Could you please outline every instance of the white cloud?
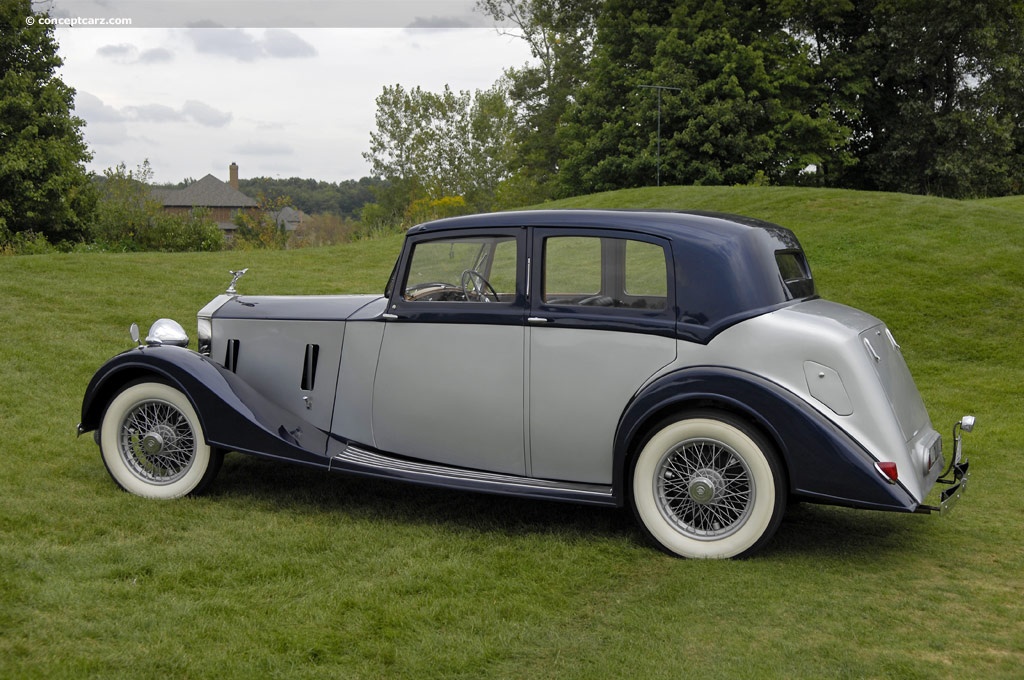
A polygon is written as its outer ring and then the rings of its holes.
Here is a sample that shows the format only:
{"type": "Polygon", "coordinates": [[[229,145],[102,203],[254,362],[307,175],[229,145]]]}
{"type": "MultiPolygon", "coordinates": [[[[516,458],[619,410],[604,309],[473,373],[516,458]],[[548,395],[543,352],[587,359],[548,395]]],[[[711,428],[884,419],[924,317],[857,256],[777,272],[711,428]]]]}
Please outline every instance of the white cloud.
{"type": "Polygon", "coordinates": [[[232,58],[242,62],[251,62],[259,59],[272,58],[308,58],[317,56],[317,49],[290,30],[281,29],[266,29],[261,36],[237,28],[227,29],[201,27],[186,29],[186,35],[198,52],[232,58]]]}
{"type": "Polygon", "coordinates": [[[142,51],[139,55],[138,62],[144,64],[153,64],[173,61],[174,55],[170,50],[163,48],[154,48],[142,51]]]}
{"type": "Polygon", "coordinates": [[[80,90],[76,93],[75,104],[75,114],[91,123],[119,123],[125,120],[124,114],[116,109],[104,103],[101,99],[89,92],[80,90]]]}
{"type": "Polygon", "coordinates": [[[64,62],[59,75],[77,91],[76,114],[88,122],[83,134],[95,156],[88,169],[99,172],[122,161],[131,168],[149,158],[158,182],[174,182],[211,173],[226,180],[228,163],[238,159],[242,176],[303,177],[332,181],[361,178],[370,171],[360,153],[368,149],[369,135],[375,128],[375,99],[386,85],[418,86],[437,92],[447,84],[455,90],[489,89],[507,68],[530,60],[525,44],[487,29],[414,30],[408,29],[238,29],[58,28],[56,36],[64,62]]]}
{"type": "Polygon", "coordinates": [[[139,121],[157,123],[164,123],[184,120],[184,116],[182,112],[165,105],[153,103],[126,107],[122,110],[126,115],[128,119],[139,121]]]}
{"type": "Polygon", "coordinates": [[[209,105],[197,100],[187,100],[182,109],[182,114],[202,125],[209,127],[222,127],[228,124],[234,116],[229,112],[220,111],[209,105]]]}
{"type": "Polygon", "coordinates": [[[268,29],[265,33],[263,45],[266,54],[271,57],[278,58],[304,58],[315,57],[317,53],[316,49],[293,32],[280,29],[268,29]]]}
{"type": "Polygon", "coordinates": [[[140,51],[135,45],[128,43],[119,43],[100,46],[96,51],[97,55],[121,63],[130,63],[153,64],[173,61],[174,53],[165,48],[153,48],[140,51]]]}
{"type": "Polygon", "coordinates": [[[294,149],[286,144],[269,142],[250,142],[233,147],[232,151],[242,155],[253,156],[286,156],[294,154],[294,149]]]}
{"type": "Polygon", "coordinates": [[[114,45],[104,45],[97,50],[97,54],[104,57],[121,60],[133,59],[138,51],[135,46],[127,43],[121,43],[114,45]]]}

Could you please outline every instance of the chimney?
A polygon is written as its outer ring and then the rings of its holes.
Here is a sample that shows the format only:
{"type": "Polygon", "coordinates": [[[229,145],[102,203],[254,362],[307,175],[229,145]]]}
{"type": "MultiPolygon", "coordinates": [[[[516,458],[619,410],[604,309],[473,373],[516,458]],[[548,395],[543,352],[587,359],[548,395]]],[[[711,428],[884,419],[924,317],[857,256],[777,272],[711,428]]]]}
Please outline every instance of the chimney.
{"type": "Polygon", "coordinates": [[[232,162],[229,167],[229,185],[237,191],[239,188],[238,165],[234,162],[232,162]]]}

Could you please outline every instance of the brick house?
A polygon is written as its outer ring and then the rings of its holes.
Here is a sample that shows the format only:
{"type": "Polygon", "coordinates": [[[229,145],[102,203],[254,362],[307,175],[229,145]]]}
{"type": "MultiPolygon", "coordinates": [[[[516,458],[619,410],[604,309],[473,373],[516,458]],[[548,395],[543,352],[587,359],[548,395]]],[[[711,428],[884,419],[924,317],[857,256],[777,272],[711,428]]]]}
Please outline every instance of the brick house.
{"type": "Polygon", "coordinates": [[[165,211],[177,214],[187,214],[194,208],[205,208],[209,210],[211,218],[229,237],[237,229],[232,219],[238,211],[256,211],[258,207],[257,201],[239,191],[238,186],[238,165],[232,162],[229,168],[229,182],[225,183],[210,174],[182,189],[156,189],[152,191],[152,197],[161,202],[165,211]]]}

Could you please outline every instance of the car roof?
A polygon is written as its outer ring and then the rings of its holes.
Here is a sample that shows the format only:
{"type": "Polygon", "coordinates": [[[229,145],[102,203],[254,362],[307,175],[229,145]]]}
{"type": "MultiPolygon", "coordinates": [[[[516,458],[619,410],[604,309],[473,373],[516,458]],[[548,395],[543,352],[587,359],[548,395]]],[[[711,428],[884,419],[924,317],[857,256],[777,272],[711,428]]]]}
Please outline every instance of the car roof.
{"type": "Polygon", "coordinates": [[[461,229],[497,227],[513,227],[608,228],[633,230],[669,238],[687,234],[715,234],[720,237],[729,235],[740,236],[754,230],[765,230],[775,233],[789,230],[769,222],[753,218],[725,213],[698,211],[576,209],[545,209],[499,212],[447,218],[416,225],[408,231],[409,235],[461,229]]]}

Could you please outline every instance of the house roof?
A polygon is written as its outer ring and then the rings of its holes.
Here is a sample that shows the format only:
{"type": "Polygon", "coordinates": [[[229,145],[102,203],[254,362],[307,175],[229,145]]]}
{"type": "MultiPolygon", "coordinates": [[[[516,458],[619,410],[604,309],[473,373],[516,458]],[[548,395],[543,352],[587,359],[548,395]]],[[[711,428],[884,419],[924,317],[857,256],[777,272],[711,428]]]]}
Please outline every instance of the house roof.
{"type": "Polygon", "coordinates": [[[199,180],[182,189],[154,189],[151,194],[166,207],[199,207],[222,208],[235,208],[258,207],[257,201],[233,188],[228,184],[209,174],[199,180]]]}

